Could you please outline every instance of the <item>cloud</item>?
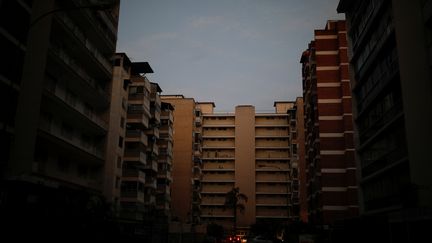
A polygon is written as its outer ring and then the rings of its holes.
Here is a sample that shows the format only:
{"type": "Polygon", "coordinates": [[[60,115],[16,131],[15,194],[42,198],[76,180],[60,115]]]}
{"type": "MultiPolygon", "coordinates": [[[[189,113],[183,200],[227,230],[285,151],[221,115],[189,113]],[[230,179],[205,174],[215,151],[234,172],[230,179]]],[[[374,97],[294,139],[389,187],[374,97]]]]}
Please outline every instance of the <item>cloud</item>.
{"type": "Polygon", "coordinates": [[[200,16],[193,18],[190,22],[190,26],[194,28],[207,28],[211,26],[217,25],[221,25],[224,21],[224,17],[222,16],[200,16]]]}

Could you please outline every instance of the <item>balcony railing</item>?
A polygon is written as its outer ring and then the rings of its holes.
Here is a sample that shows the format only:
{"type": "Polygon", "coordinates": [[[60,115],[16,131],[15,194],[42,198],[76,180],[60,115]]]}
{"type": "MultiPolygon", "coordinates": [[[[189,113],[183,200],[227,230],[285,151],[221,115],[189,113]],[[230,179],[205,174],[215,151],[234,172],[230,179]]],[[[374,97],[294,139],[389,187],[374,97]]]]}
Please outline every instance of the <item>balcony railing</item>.
{"type": "Polygon", "coordinates": [[[144,202],[144,192],[138,191],[127,191],[123,190],[122,189],[121,194],[122,201],[139,202],[144,202]]]}
{"type": "Polygon", "coordinates": [[[93,56],[95,59],[99,61],[99,62],[110,75],[112,74],[112,66],[109,62],[98,50],[86,37],[83,33],[78,26],[76,26],[70,18],[64,13],[58,13],[57,15],[59,19],[63,22],[64,25],[68,27],[71,32],[83,45],[93,56]]]}
{"type": "Polygon", "coordinates": [[[124,179],[128,178],[132,179],[136,179],[142,182],[145,182],[145,173],[139,170],[123,169],[122,174],[122,175],[124,178],[124,179]]]}
{"type": "Polygon", "coordinates": [[[155,172],[159,171],[158,170],[158,168],[157,161],[151,160],[153,161],[147,161],[147,164],[143,167],[147,170],[151,170],[155,172]]]}
{"type": "Polygon", "coordinates": [[[138,114],[130,113],[128,110],[127,118],[127,122],[130,123],[136,123],[143,124],[141,125],[145,128],[147,128],[149,124],[149,120],[147,116],[144,114],[136,113],[138,114]]]}
{"type": "Polygon", "coordinates": [[[57,86],[54,91],[49,89],[48,90],[49,92],[67,104],[76,111],[78,112],[103,129],[107,131],[108,124],[104,121],[97,115],[87,109],[86,108],[83,103],[79,100],[74,99],[74,100],[69,99],[66,91],[57,86]]]}
{"type": "Polygon", "coordinates": [[[124,156],[124,161],[135,161],[139,162],[144,165],[146,164],[146,155],[143,151],[139,150],[133,150],[125,149],[124,156]]]}
{"type": "Polygon", "coordinates": [[[74,134],[62,132],[62,128],[56,123],[49,122],[43,119],[39,122],[39,128],[44,131],[70,144],[75,147],[80,149],[102,160],[105,160],[104,151],[97,146],[91,144],[86,141],[83,140],[74,134]]]}
{"type": "Polygon", "coordinates": [[[57,58],[61,59],[61,60],[65,65],[69,67],[72,72],[73,72],[82,80],[88,85],[93,88],[93,89],[96,93],[96,94],[100,96],[104,103],[108,104],[109,100],[107,92],[99,85],[98,84],[97,80],[93,78],[87,73],[83,67],[79,65],[77,61],[68,55],[65,50],[51,43],[50,45],[50,49],[54,54],[57,58]]]}

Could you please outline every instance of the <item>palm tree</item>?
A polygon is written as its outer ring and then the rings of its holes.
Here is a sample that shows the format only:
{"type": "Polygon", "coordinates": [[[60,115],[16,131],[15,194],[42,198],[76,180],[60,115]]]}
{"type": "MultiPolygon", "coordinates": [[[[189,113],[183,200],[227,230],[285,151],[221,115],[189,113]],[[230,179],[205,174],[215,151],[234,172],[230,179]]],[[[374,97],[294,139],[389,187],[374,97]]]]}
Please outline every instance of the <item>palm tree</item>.
{"type": "Polygon", "coordinates": [[[233,222],[233,226],[234,234],[236,233],[237,227],[237,212],[239,209],[240,213],[243,213],[245,209],[245,206],[242,201],[247,202],[248,197],[244,194],[240,193],[239,188],[240,187],[235,187],[228,191],[225,198],[224,208],[227,209],[225,208],[233,209],[233,213],[234,217],[233,222]]]}

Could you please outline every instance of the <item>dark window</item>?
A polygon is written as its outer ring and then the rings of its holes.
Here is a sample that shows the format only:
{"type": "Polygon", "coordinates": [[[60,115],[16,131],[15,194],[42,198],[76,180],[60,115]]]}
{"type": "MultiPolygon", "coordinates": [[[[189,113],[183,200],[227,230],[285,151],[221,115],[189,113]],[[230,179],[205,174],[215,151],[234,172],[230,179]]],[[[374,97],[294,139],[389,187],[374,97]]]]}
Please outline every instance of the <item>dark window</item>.
{"type": "Polygon", "coordinates": [[[130,79],[124,79],[123,82],[123,88],[126,92],[128,86],[131,82],[130,79]]]}
{"type": "Polygon", "coordinates": [[[123,146],[123,140],[124,140],[122,136],[119,136],[118,145],[121,149],[123,146]]]}
{"type": "Polygon", "coordinates": [[[122,128],[126,127],[125,126],[125,118],[123,117],[121,117],[120,126],[122,128]]]}
{"type": "Polygon", "coordinates": [[[119,155],[117,158],[117,168],[121,169],[122,167],[122,159],[119,155]]]}
{"type": "Polygon", "coordinates": [[[59,157],[57,161],[57,167],[60,172],[66,173],[68,170],[70,166],[70,163],[68,159],[64,157],[59,157]]]}

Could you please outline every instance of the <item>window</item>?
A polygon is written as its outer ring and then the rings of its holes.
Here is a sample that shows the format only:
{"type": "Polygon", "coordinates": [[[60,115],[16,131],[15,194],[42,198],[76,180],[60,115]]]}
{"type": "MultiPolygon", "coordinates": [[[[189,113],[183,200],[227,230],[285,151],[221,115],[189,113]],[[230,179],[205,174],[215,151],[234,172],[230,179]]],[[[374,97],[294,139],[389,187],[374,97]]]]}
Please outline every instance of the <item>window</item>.
{"type": "Polygon", "coordinates": [[[144,94],[144,86],[131,86],[129,90],[129,94],[144,94]]]}
{"type": "Polygon", "coordinates": [[[70,90],[68,88],[66,91],[66,102],[73,107],[76,105],[77,96],[70,90]]]}
{"type": "Polygon", "coordinates": [[[292,144],[292,153],[293,155],[297,155],[297,144],[292,144]]]}
{"type": "Polygon", "coordinates": [[[126,110],[127,106],[127,102],[125,98],[123,96],[122,101],[122,109],[125,110],[126,110]]]}
{"type": "Polygon", "coordinates": [[[84,114],[89,117],[92,118],[93,112],[93,108],[90,104],[86,103],[84,103],[84,114]]]}
{"type": "Polygon", "coordinates": [[[120,66],[121,64],[121,58],[116,58],[114,61],[114,66],[120,66]]]}
{"type": "Polygon", "coordinates": [[[68,159],[64,157],[59,157],[57,161],[57,167],[59,171],[64,173],[68,172],[70,165],[70,163],[68,159]]]}
{"type": "Polygon", "coordinates": [[[122,159],[119,155],[117,158],[117,168],[120,169],[122,168],[122,159]]]}
{"type": "Polygon", "coordinates": [[[82,165],[78,165],[77,170],[77,174],[79,178],[83,178],[83,179],[87,178],[88,174],[88,168],[86,166],[82,165]]]}
{"type": "Polygon", "coordinates": [[[90,136],[86,135],[87,134],[82,134],[81,137],[81,145],[85,148],[89,148],[91,145],[91,140],[90,136]]]}
{"type": "Polygon", "coordinates": [[[73,129],[69,124],[63,123],[62,122],[61,135],[64,137],[68,139],[72,139],[73,135],[73,129]]]}
{"type": "Polygon", "coordinates": [[[123,117],[121,117],[120,123],[120,127],[123,128],[125,127],[125,118],[123,117]]]}
{"type": "Polygon", "coordinates": [[[120,182],[120,177],[116,176],[115,184],[115,188],[118,189],[119,188],[121,183],[120,184],[121,180],[120,182]]]}
{"type": "Polygon", "coordinates": [[[131,82],[130,79],[124,79],[123,82],[123,88],[126,92],[128,86],[131,82]]]}
{"type": "Polygon", "coordinates": [[[118,146],[121,148],[123,148],[123,140],[124,140],[122,136],[119,136],[118,142],[118,146]]]}

